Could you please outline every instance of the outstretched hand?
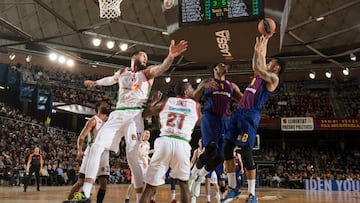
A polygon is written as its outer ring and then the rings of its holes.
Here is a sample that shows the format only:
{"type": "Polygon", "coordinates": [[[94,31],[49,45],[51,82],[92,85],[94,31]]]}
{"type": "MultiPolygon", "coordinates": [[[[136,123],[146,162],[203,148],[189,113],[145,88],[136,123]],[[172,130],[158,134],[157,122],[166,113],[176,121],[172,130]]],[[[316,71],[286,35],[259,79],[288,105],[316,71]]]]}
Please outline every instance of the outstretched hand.
{"type": "Polygon", "coordinates": [[[204,84],[204,88],[213,88],[213,89],[217,88],[217,82],[212,78],[211,77],[210,81],[209,81],[205,83],[204,84]]]}
{"type": "Polygon", "coordinates": [[[152,98],[152,102],[155,102],[156,103],[160,101],[162,97],[162,95],[163,95],[161,91],[158,90],[153,96],[152,98]]]}
{"type": "Polygon", "coordinates": [[[263,35],[259,37],[256,37],[256,41],[255,46],[254,48],[256,52],[260,53],[262,56],[266,57],[267,51],[267,49],[268,41],[270,37],[264,36],[263,35]]]}
{"type": "Polygon", "coordinates": [[[96,86],[96,81],[89,80],[85,80],[84,83],[85,86],[88,87],[92,87],[96,86]]]}
{"type": "Polygon", "coordinates": [[[172,39],[169,47],[169,56],[174,58],[180,55],[187,50],[188,44],[189,43],[185,40],[182,40],[177,44],[176,45],[174,40],[173,40],[172,39]]]}

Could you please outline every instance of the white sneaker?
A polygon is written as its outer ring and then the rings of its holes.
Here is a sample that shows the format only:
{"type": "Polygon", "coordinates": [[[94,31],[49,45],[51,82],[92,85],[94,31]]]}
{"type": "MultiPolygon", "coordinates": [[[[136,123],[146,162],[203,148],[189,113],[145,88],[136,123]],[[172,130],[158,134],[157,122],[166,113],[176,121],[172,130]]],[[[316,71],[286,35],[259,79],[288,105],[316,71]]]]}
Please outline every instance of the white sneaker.
{"type": "Polygon", "coordinates": [[[196,198],[197,197],[193,196],[191,198],[191,203],[196,203],[196,198]]]}

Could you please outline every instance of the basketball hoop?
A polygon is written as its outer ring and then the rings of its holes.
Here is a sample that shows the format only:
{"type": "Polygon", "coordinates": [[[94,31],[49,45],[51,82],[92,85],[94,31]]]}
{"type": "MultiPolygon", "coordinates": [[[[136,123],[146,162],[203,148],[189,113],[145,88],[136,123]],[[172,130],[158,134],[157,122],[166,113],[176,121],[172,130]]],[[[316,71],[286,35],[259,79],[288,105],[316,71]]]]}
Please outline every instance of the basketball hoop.
{"type": "Polygon", "coordinates": [[[121,4],[122,0],[99,0],[100,16],[100,18],[113,19],[119,17],[121,13],[120,6],[120,2],[121,4]]]}

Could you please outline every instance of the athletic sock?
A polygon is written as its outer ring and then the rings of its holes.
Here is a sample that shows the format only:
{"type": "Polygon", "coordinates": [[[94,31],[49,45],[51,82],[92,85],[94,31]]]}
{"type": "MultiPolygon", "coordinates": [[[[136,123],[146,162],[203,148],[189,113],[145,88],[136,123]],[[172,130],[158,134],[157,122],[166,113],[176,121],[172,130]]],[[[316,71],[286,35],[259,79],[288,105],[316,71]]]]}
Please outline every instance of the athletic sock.
{"type": "Polygon", "coordinates": [[[252,180],[248,180],[248,192],[253,195],[255,195],[255,188],[256,180],[254,179],[252,180]]]}
{"type": "Polygon", "coordinates": [[[84,195],[88,198],[90,198],[90,195],[92,187],[93,184],[91,183],[85,182],[83,186],[83,191],[84,195]]]}
{"type": "Polygon", "coordinates": [[[231,172],[233,173],[227,173],[228,181],[229,188],[230,186],[232,189],[236,188],[236,176],[235,172],[231,172]]]}
{"type": "Polygon", "coordinates": [[[105,196],[106,190],[102,189],[99,189],[97,195],[97,203],[102,203],[105,196]]]}

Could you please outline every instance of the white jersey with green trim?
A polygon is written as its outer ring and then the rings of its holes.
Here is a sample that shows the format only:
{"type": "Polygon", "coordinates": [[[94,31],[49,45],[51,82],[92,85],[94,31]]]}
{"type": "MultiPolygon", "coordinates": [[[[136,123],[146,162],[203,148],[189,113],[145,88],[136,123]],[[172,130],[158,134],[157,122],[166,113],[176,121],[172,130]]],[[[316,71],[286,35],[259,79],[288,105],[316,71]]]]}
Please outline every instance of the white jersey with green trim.
{"type": "Polygon", "coordinates": [[[91,145],[94,141],[98,133],[98,132],[102,126],[105,122],[102,120],[96,115],[92,117],[94,117],[95,118],[96,122],[95,127],[93,128],[88,136],[88,143],[87,141],[88,146],[92,146],[91,145]]]}
{"type": "Polygon", "coordinates": [[[120,71],[115,74],[117,74],[119,86],[118,99],[116,106],[116,108],[139,107],[143,107],[147,101],[150,93],[152,85],[150,80],[146,76],[143,70],[141,71],[134,72],[127,68],[123,71],[120,71]]]}
{"type": "Polygon", "coordinates": [[[160,136],[173,136],[185,139],[185,140],[190,141],[193,130],[198,119],[198,113],[197,102],[191,99],[187,98],[173,97],[169,97],[159,115],[161,127],[160,132],[160,136]]]}

